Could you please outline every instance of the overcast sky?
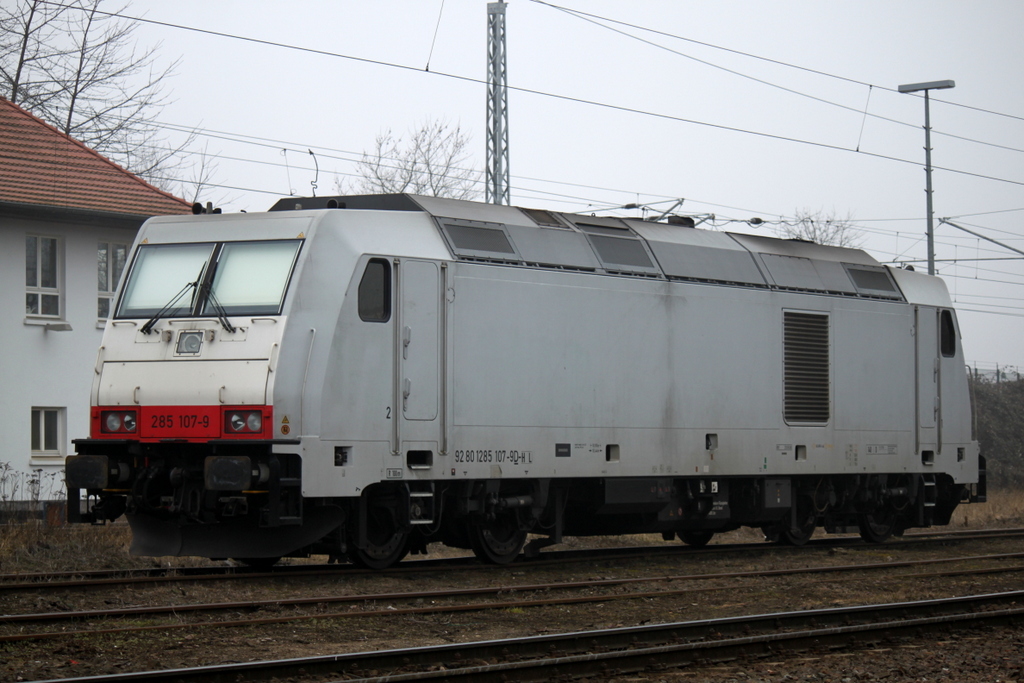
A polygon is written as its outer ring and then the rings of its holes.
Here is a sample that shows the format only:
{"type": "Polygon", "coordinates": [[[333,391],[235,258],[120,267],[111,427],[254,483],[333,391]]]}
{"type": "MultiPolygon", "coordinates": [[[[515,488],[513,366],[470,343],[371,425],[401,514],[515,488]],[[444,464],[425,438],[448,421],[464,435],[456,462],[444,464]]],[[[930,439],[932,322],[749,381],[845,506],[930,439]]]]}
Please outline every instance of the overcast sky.
{"type": "MultiPolygon", "coordinates": [[[[924,99],[895,92],[899,84],[952,79],[956,89],[933,92],[932,113],[937,265],[956,303],[968,360],[986,371],[1006,365],[1024,368],[1024,264],[1017,254],[938,222],[940,217],[1024,250],[1024,83],[1024,4],[1016,0],[808,1],[562,0],[551,5],[531,0],[512,0],[507,7],[508,61],[512,204],[619,216],[640,214],[613,208],[635,202],[661,212],[684,197],[683,213],[715,215],[714,229],[773,235],[778,223],[805,209],[853,217],[866,250],[882,262],[925,261],[924,99]],[[767,221],[756,229],[742,221],[754,217],[767,221]]],[[[148,24],[137,32],[142,45],[161,41],[163,58],[182,57],[178,73],[168,84],[174,102],[160,117],[168,126],[201,128],[199,141],[216,161],[216,187],[205,196],[229,211],[266,209],[283,195],[334,194],[335,180],[354,173],[354,162],[386,128],[402,136],[426,121],[441,119],[460,125],[473,138],[474,165],[484,168],[487,8],[485,0],[272,1],[134,0],[126,14],[234,37],[148,24]]]]}

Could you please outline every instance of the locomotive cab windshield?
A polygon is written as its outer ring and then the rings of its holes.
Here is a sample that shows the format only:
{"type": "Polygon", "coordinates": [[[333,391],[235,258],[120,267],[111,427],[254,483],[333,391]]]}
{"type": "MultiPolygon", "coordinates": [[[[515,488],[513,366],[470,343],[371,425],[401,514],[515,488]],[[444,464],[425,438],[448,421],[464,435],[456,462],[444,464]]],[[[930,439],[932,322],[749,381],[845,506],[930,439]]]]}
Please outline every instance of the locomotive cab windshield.
{"type": "Polygon", "coordinates": [[[141,245],[127,280],[115,318],[150,318],[243,315],[279,315],[301,239],[241,242],[141,245]]]}

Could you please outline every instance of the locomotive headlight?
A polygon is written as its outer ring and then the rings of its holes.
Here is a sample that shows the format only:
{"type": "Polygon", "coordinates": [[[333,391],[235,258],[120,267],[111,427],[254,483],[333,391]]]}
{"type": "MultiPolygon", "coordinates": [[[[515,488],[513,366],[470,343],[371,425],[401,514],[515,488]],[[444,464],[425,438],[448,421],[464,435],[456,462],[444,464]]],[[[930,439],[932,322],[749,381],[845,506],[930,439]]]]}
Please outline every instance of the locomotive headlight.
{"type": "Polygon", "coordinates": [[[137,428],[137,416],[135,411],[127,410],[121,410],[119,411],[102,411],[100,417],[101,430],[103,433],[116,434],[135,433],[137,428]]]}
{"type": "Polygon", "coordinates": [[[240,410],[230,409],[224,412],[224,429],[225,433],[241,435],[254,435],[261,434],[263,430],[263,418],[262,411],[258,410],[240,410]]]}
{"type": "Polygon", "coordinates": [[[190,330],[192,331],[183,331],[179,334],[175,350],[175,355],[198,355],[201,351],[204,334],[202,331],[190,330]]]}

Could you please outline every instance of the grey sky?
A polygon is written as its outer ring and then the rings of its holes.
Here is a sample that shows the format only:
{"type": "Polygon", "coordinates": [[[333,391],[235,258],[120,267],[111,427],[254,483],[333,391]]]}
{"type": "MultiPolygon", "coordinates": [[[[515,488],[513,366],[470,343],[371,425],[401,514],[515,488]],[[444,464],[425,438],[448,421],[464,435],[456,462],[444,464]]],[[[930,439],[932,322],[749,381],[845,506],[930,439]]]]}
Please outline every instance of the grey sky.
{"type": "MultiPolygon", "coordinates": [[[[731,2],[564,0],[560,5],[684,38],[688,41],[614,24],[616,31],[532,0],[511,0],[507,12],[509,85],[509,93],[512,201],[518,205],[635,216],[607,209],[636,201],[663,210],[682,197],[684,212],[716,215],[720,229],[772,235],[772,222],[806,209],[849,214],[863,231],[864,247],[881,261],[924,259],[923,100],[894,92],[899,84],[953,78],[956,89],[932,93],[933,160],[935,171],[935,214],[1024,249],[1024,93],[1019,74],[1024,62],[1024,3],[1010,1],[731,2]],[[831,78],[690,42],[697,41],[841,77],[831,78]],[[769,222],[757,230],[740,221],[756,216],[769,222]],[[618,110],[551,96],[611,104],[618,110]],[[947,103],[1007,114],[1001,116],[947,103]]],[[[135,0],[128,12],[154,20],[409,67],[405,69],[159,26],[143,25],[138,35],[143,44],[162,40],[165,57],[183,56],[165,123],[219,132],[201,140],[218,159],[217,181],[225,186],[209,193],[228,210],[266,210],[280,195],[311,193],[314,176],[311,148],[319,164],[318,194],[333,194],[334,176],[353,173],[355,159],[384,128],[403,134],[429,118],[460,123],[473,137],[478,167],[485,157],[486,0],[444,0],[419,0],[260,2],[135,0]]],[[[1024,261],[968,261],[1017,255],[942,225],[936,237],[940,271],[957,303],[967,357],[985,371],[998,364],[1024,367],[1024,261]]]]}

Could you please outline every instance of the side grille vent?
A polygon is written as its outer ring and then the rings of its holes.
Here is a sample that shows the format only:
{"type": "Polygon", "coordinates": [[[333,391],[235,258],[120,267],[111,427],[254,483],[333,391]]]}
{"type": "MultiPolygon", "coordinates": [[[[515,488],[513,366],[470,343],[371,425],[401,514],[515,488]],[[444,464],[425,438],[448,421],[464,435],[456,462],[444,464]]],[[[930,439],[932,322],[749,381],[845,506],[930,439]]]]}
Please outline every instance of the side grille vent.
{"type": "Polygon", "coordinates": [[[786,421],[792,423],[827,423],[830,417],[830,375],[829,320],[828,315],[792,312],[784,312],[784,416],[786,421]]]}

